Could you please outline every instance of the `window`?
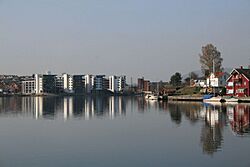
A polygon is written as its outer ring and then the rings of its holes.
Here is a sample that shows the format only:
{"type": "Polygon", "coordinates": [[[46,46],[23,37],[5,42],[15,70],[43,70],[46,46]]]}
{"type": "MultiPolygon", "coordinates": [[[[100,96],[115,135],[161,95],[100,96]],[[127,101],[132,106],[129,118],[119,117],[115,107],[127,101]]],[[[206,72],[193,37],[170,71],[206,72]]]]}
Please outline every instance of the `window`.
{"type": "Polygon", "coordinates": [[[241,82],[237,82],[236,84],[237,86],[241,86],[241,82]]]}
{"type": "Polygon", "coordinates": [[[238,93],[244,93],[244,89],[239,89],[235,91],[238,93]]]}

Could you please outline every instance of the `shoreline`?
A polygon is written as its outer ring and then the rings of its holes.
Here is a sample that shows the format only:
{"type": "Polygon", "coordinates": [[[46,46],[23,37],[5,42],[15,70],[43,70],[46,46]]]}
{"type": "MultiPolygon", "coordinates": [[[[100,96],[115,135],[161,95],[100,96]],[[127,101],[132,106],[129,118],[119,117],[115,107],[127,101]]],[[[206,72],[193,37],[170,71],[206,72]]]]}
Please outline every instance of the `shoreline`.
{"type": "MultiPolygon", "coordinates": [[[[116,93],[118,94],[110,93],[95,93],[89,94],[83,93],[85,94],[39,94],[35,95],[35,94],[30,95],[18,94],[0,94],[0,97],[93,97],[98,96],[109,97],[116,96],[129,97],[127,96],[133,97],[142,96],[142,94],[130,93],[116,93]]],[[[203,102],[203,96],[199,95],[177,95],[175,96],[168,96],[168,100],[166,101],[178,101],[195,102],[203,102]]],[[[250,103],[250,97],[234,97],[238,99],[239,99],[238,103],[250,103]]]]}
{"type": "MultiPolygon", "coordinates": [[[[187,95],[180,95],[176,96],[168,96],[168,100],[171,101],[183,101],[198,102],[203,102],[203,96],[199,96],[187,95]]],[[[238,103],[250,103],[250,97],[233,97],[236,98],[239,100],[238,103]]]]}

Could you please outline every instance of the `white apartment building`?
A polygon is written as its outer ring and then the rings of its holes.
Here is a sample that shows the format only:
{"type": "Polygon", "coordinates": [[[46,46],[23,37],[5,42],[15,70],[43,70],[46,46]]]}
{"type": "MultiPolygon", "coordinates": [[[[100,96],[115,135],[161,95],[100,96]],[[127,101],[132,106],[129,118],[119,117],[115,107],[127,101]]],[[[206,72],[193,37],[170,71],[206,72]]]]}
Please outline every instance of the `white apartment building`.
{"type": "Polygon", "coordinates": [[[93,87],[94,81],[93,80],[93,76],[91,75],[85,75],[85,92],[87,93],[91,93],[93,87]]]}
{"type": "Polygon", "coordinates": [[[45,93],[59,93],[63,92],[68,93],[87,93],[89,94],[93,92],[91,91],[98,91],[109,90],[114,93],[116,93],[123,92],[125,88],[126,84],[126,77],[124,76],[110,76],[109,78],[105,78],[105,75],[71,75],[64,73],[60,75],[35,74],[33,80],[28,80],[23,82],[22,85],[22,93],[25,94],[37,94],[37,95],[45,93]]]}
{"type": "Polygon", "coordinates": [[[124,76],[110,76],[109,79],[109,90],[114,93],[121,92],[123,92],[125,88],[126,82],[126,77],[124,76]]]}
{"type": "Polygon", "coordinates": [[[63,86],[64,92],[69,93],[73,93],[73,79],[72,75],[71,75],[64,73],[63,75],[62,73],[63,82],[63,86]]]}
{"type": "Polygon", "coordinates": [[[22,94],[26,95],[35,94],[35,80],[25,80],[27,81],[22,81],[22,94]]]}
{"type": "Polygon", "coordinates": [[[39,74],[35,74],[35,94],[39,94],[43,93],[43,76],[39,74]]]}

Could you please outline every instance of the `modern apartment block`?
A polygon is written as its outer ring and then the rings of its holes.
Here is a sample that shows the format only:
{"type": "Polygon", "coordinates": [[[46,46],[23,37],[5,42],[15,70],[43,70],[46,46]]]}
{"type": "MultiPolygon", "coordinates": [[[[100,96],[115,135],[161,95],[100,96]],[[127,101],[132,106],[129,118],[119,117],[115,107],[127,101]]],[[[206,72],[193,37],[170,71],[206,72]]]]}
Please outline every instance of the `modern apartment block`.
{"type": "Polygon", "coordinates": [[[119,92],[123,92],[125,90],[126,86],[126,76],[119,76],[117,80],[118,80],[118,90],[119,92]]]}
{"type": "Polygon", "coordinates": [[[124,91],[126,84],[126,77],[124,76],[110,76],[109,79],[109,90],[114,93],[119,93],[124,91]]]}
{"type": "Polygon", "coordinates": [[[35,83],[35,94],[42,94],[43,92],[43,76],[40,74],[35,74],[35,79],[34,77],[35,83]]]}
{"type": "Polygon", "coordinates": [[[27,95],[35,94],[35,80],[33,79],[29,80],[22,81],[22,89],[21,87],[22,91],[22,94],[27,95]]]}
{"type": "Polygon", "coordinates": [[[73,93],[73,76],[65,73],[63,75],[62,73],[63,83],[63,89],[65,93],[73,93]]]}
{"type": "Polygon", "coordinates": [[[35,94],[40,94],[53,93],[51,94],[57,93],[57,86],[60,87],[61,87],[62,82],[61,84],[60,78],[58,78],[57,77],[56,75],[46,74],[35,74],[34,80],[35,82],[35,94]],[[59,80],[57,82],[57,79],[59,80]]]}
{"type": "Polygon", "coordinates": [[[126,83],[126,77],[124,76],[111,76],[105,79],[105,75],[71,75],[64,73],[61,75],[53,75],[50,73],[46,74],[36,74],[32,77],[22,82],[22,93],[25,94],[34,94],[38,95],[47,94],[70,93],[83,94],[90,94],[95,92],[99,92],[108,90],[114,93],[120,93],[124,91],[126,83]]]}
{"type": "Polygon", "coordinates": [[[43,83],[42,81],[43,85],[43,93],[53,93],[51,94],[57,93],[56,84],[56,75],[43,75],[42,77],[43,83]]]}
{"type": "Polygon", "coordinates": [[[90,94],[92,90],[93,86],[93,75],[85,75],[85,92],[88,94],[90,94]]]}
{"type": "Polygon", "coordinates": [[[73,82],[72,80],[73,84],[73,92],[77,94],[80,94],[85,93],[85,76],[83,75],[73,75],[73,82]]]}
{"type": "Polygon", "coordinates": [[[64,92],[64,87],[63,76],[56,75],[58,76],[55,77],[56,83],[56,91],[57,93],[61,93],[64,92]]]}
{"type": "Polygon", "coordinates": [[[104,90],[104,79],[105,75],[95,75],[93,78],[93,83],[92,81],[93,86],[92,84],[93,88],[93,91],[100,91],[104,90]]]}
{"type": "Polygon", "coordinates": [[[104,91],[105,90],[109,90],[109,78],[104,78],[103,83],[104,81],[103,86],[104,91]]]}

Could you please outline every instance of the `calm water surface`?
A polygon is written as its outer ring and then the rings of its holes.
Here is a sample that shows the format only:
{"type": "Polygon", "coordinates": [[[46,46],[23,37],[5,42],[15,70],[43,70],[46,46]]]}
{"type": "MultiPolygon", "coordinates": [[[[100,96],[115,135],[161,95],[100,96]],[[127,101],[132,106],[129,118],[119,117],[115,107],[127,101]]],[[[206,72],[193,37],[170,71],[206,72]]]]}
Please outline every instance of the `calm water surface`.
{"type": "Polygon", "coordinates": [[[172,166],[183,167],[192,166],[203,167],[220,166],[233,167],[237,166],[250,167],[250,128],[249,124],[250,118],[250,105],[242,104],[214,105],[199,103],[166,103],[146,101],[142,98],[118,97],[97,97],[93,98],[73,97],[10,97],[8,98],[0,98],[0,166],[23,166],[27,167],[46,166],[58,166],[62,167],[75,166],[100,167],[100,166],[123,167],[134,166],[138,167],[155,166],[172,166]]]}

